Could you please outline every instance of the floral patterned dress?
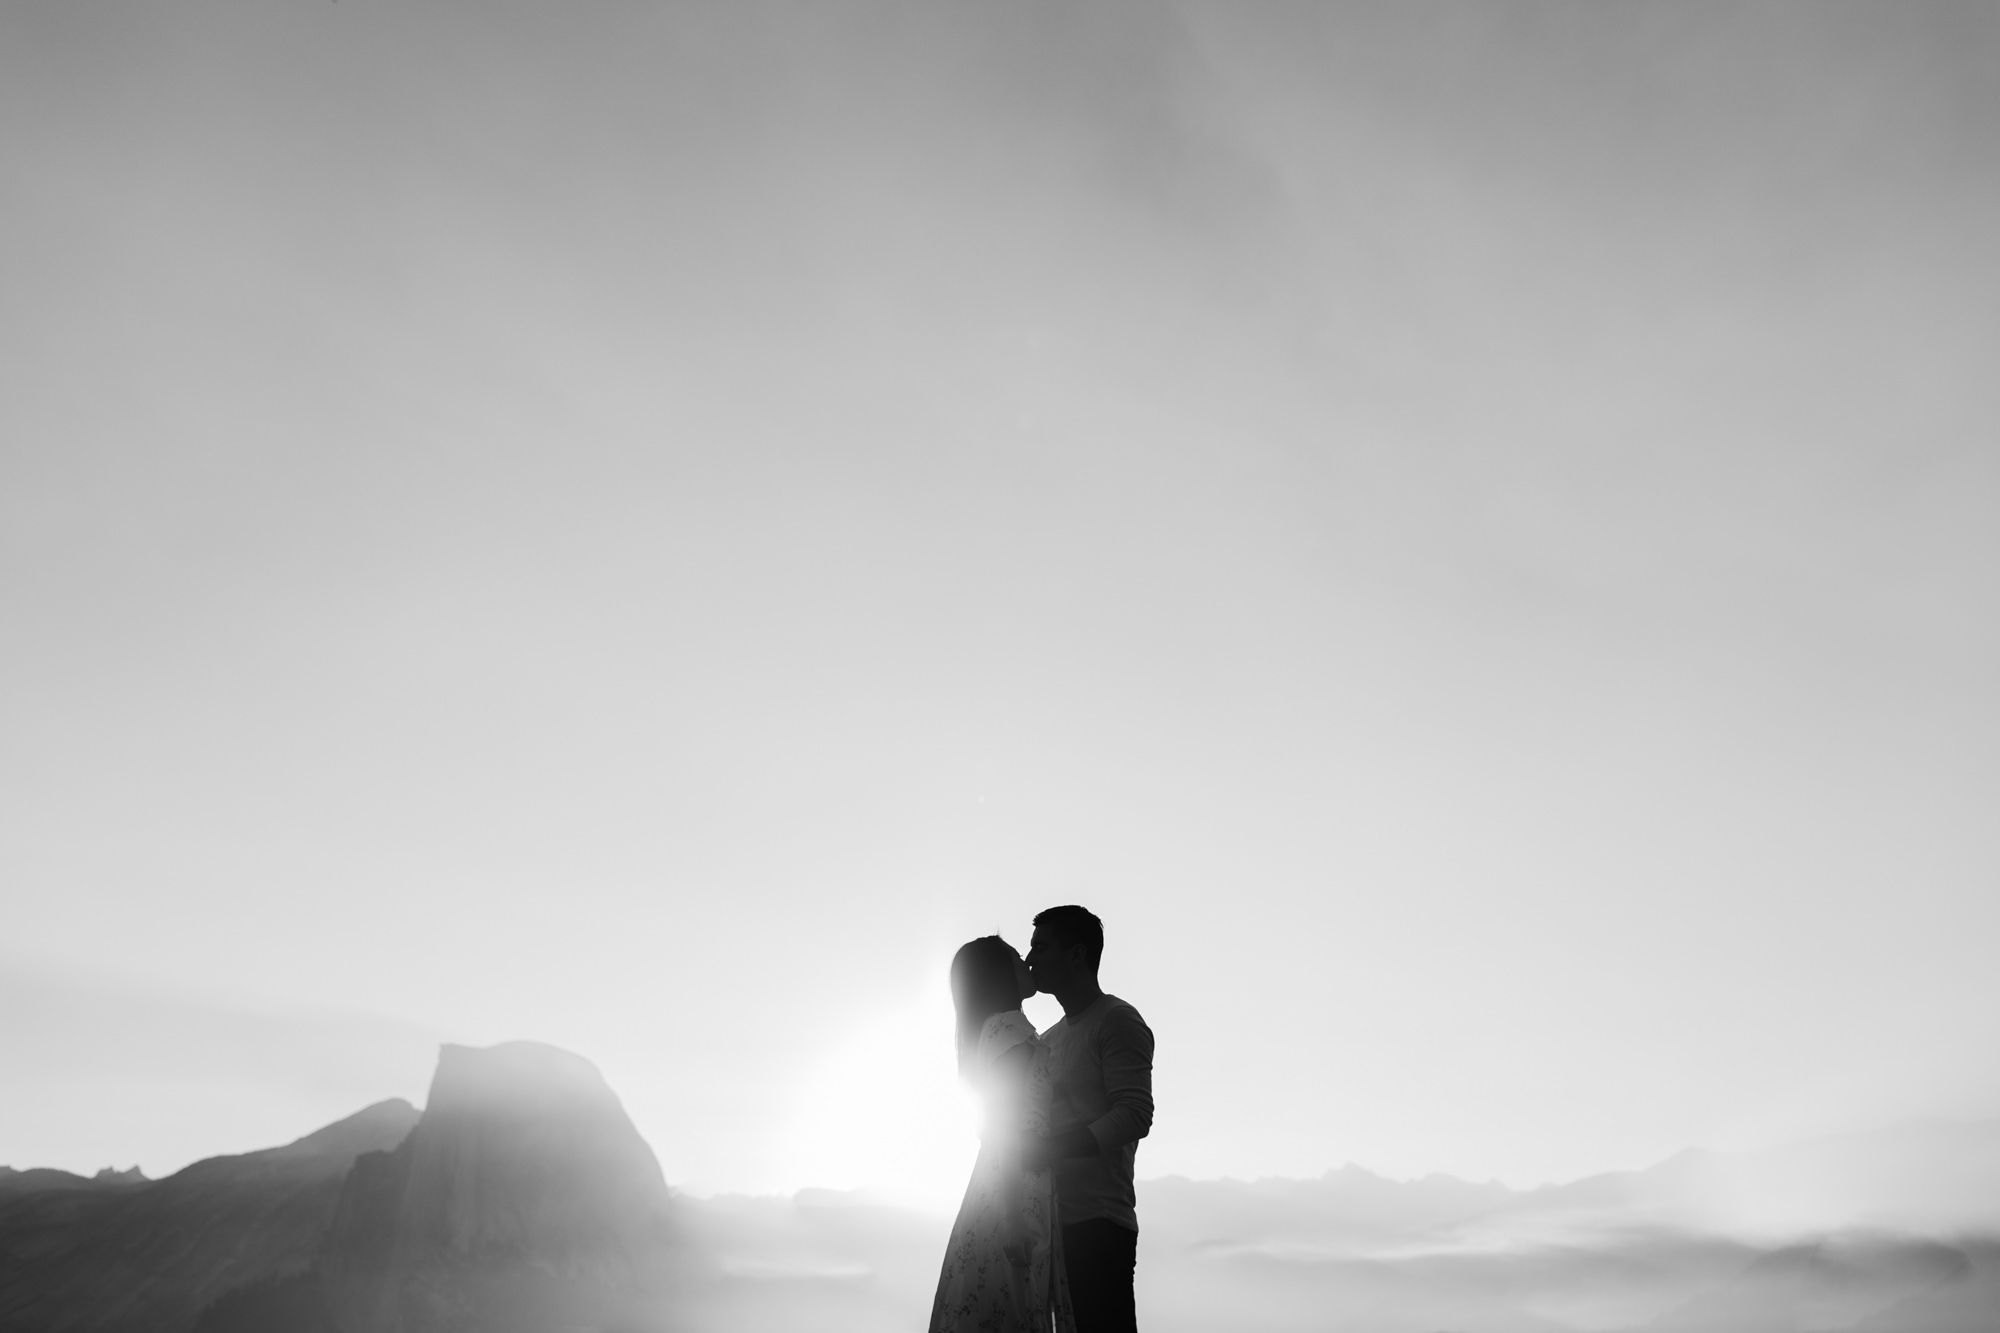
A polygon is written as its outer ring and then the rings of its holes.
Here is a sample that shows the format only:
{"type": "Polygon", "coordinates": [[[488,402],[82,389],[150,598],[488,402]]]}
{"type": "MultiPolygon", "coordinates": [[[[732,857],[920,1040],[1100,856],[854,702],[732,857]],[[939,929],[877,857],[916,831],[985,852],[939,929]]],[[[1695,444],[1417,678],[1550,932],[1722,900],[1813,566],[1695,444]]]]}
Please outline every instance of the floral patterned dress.
{"type": "Polygon", "coordinates": [[[1074,1333],[1055,1215],[1053,1172],[1047,1169],[1023,1173],[1017,1164],[1020,1137],[1048,1132],[1051,1088],[1048,1054],[1025,1015],[1016,1010],[990,1016],[982,1029],[974,1062],[974,1082],[986,1096],[986,1129],[968,1188],[950,1235],[929,1325],[930,1333],[1074,1333]],[[1017,1100],[990,1075],[997,1057],[1023,1042],[1031,1045],[1032,1055],[1024,1094],[1017,1100]],[[1017,1263],[1002,1250],[1010,1208],[1019,1211],[1026,1263],[1017,1263]]]}

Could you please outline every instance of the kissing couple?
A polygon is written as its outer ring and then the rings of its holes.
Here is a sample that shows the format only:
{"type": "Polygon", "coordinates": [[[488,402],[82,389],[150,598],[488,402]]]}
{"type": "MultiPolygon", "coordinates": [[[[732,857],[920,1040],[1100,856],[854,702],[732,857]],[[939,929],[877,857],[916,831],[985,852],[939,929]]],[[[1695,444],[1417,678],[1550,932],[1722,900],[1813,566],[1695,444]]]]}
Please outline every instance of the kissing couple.
{"type": "Polygon", "coordinates": [[[936,1333],[1136,1333],[1134,1294],[1137,1234],[1134,1170],[1137,1142],[1151,1130],[1153,1034],[1132,1004],[1102,991],[1097,977],[1104,944],[1102,922],[1082,906],[1053,907],[1036,915],[1026,959],[996,934],[960,947],[950,966],[959,1072],[981,1095],[985,1115],[981,1147],[948,1243],[928,1328],[936,1333]],[[1064,1016],[1040,1034],[1021,1011],[1021,1001],[1039,992],[1055,996],[1064,1016]]]}

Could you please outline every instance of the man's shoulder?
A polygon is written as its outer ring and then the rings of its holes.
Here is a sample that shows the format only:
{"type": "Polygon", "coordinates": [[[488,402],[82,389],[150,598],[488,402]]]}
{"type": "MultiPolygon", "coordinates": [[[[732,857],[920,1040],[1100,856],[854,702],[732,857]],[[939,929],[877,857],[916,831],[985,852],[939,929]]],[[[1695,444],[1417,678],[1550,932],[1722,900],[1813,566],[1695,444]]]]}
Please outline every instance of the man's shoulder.
{"type": "Polygon", "coordinates": [[[1104,1006],[1104,1016],[1121,1015],[1137,1021],[1143,1021],[1136,1006],[1121,997],[1107,992],[1103,994],[1104,1006]]]}
{"type": "Polygon", "coordinates": [[[1097,1026],[1107,1029],[1121,1029],[1143,1031],[1150,1038],[1152,1032],[1135,1006],[1119,997],[1106,993],[1101,1014],[1094,1015],[1097,1026]]]}

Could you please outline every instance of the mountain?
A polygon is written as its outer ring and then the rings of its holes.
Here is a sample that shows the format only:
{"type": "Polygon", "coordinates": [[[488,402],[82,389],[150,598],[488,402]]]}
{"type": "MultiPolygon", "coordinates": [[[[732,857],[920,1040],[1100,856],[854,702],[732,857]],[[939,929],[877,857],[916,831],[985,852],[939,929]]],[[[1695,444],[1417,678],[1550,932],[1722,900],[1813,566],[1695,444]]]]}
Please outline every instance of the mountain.
{"type": "Polygon", "coordinates": [[[1607,1227],[1595,1236],[1554,1246],[1493,1224],[1533,1195],[1494,1182],[1472,1183],[1441,1175],[1401,1183],[1350,1165],[1312,1180],[1153,1180],[1140,1182],[1141,1263],[1149,1273],[1142,1299],[1147,1327],[1173,1333],[1219,1328],[1314,1331],[1350,1329],[1372,1333],[1434,1333],[1441,1329],[1504,1333],[1556,1333],[1636,1327],[1732,1279],[1759,1256],[1759,1249],[1726,1238],[1607,1227]]]}
{"type": "Polygon", "coordinates": [[[1785,1246],[1757,1258],[1731,1280],[1662,1315],[1650,1327],[1658,1333],[1714,1333],[1718,1330],[1755,1329],[1848,1329],[1905,1301],[1928,1296],[1965,1275],[1972,1263],[1962,1250],[1937,1242],[1890,1236],[1842,1235],[1785,1246]]]}
{"type": "Polygon", "coordinates": [[[1172,1177],[1144,1182],[1147,1231],[1204,1253],[1255,1250],[1279,1257],[1373,1258],[1388,1253],[1584,1244],[1601,1249],[1610,1237],[1682,1235],[1729,1239],[1760,1248],[1839,1233],[1868,1232],[1940,1237],[2000,1234],[2000,1123],[1919,1121],[1882,1130],[1741,1153],[1688,1150],[1646,1170],[1598,1175],[1563,1185],[1520,1191],[1495,1182],[1472,1183],[1440,1175],[1404,1182],[1383,1178],[1352,1164],[1310,1180],[1194,1180],[1172,1177]]]}
{"type": "Polygon", "coordinates": [[[1518,1193],[1496,1182],[1471,1183],[1441,1174],[1410,1182],[1393,1181],[1350,1163],[1314,1179],[1213,1180],[1199,1181],[1174,1176],[1146,1182],[1146,1225],[1186,1244],[1231,1247],[1315,1247],[1350,1253],[1428,1233],[1436,1228],[1499,1209],[1519,1198],[1518,1193]]]}
{"type": "Polygon", "coordinates": [[[393,1152],[362,1155],[348,1178],[317,1264],[329,1306],[342,1327],[358,1333],[411,1333],[468,1326],[497,1333],[640,1318],[668,1263],[670,1198],[658,1162],[597,1070],[579,1057],[550,1046],[520,1042],[483,1049],[444,1047],[421,1123],[393,1152]]]}
{"type": "Polygon", "coordinates": [[[1154,1180],[1139,1185],[1142,1261],[1151,1273],[1149,1325],[1169,1333],[1207,1328],[1410,1330],[1652,1329],[1660,1333],[1766,1333],[1770,1330],[1854,1330],[1858,1333],[2000,1333],[2000,1226],[2000,1124],[1925,1121],[1754,1152],[1685,1151],[1645,1171],[1611,1173],[1529,1191],[1435,1177],[1398,1183],[1350,1166],[1313,1180],[1222,1181],[1154,1180]]]}
{"type": "MultiPolygon", "coordinates": [[[[2000,1333],[2000,1239],[1996,1192],[1987,1193],[1986,1150],[2000,1126],[1931,1122],[1749,1153],[1686,1152],[1650,1168],[1529,1191],[1438,1176],[1398,1182],[1350,1165],[1312,1179],[1218,1180],[1156,1179],[1139,1182],[1140,1323],[1155,1333],[1329,1333],[1635,1333],[2000,1333]],[[1897,1217],[1902,1228],[1855,1229],[1854,1218],[1897,1217]],[[1768,1223],[1788,1216],[1797,1234],[1775,1235],[1768,1223]],[[1738,1235],[1719,1223],[1732,1219],[1759,1224],[1738,1235]]],[[[675,1288],[673,1314],[692,1333],[802,1328],[845,1333],[920,1322],[950,1221],[871,1205],[864,1196],[805,1191],[792,1199],[677,1199],[683,1243],[708,1263],[709,1277],[675,1288]]]]}
{"type": "MultiPolygon", "coordinates": [[[[115,1172],[0,1171],[0,1333],[540,1333],[544,1330],[710,1333],[811,1328],[817,1333],[858,1333],[922,1320],[950,1219],[883,1206],[864,1195],[805,1190],[789,1200],[671,1196],[656,1159],[597,1070],[577,1055],[529,1042],[489,1048],[443,1047],[423,1115],[401,1102],[381,1103],[278,1149],[205,1161],[156,1183],[115,1172]]],[[[1156,1333],[1352,1331],[1356,1333],[1771,1333],[2000,1333],[2000,1125],[1929,1122],[1750,1153],[1685,1152],[1654,1167],[1528,1191],[1437,1176],[1401,1183],[1350,1165],[1311,1180],[1140,1181],[1140,1321],[1156,1333]]]]}
{"type": "Polygon", "coordinates": [[[145,1333],[187,1328],[204,1305],[228,1290],[296,1271],[308,1260],[333,1218],[348,1171],[359,1154],[393,1147],[409,1134],[418,1114],[407,1102],[378,1103],[285,1147],[203,1160],[159,1181],[131,1183],[118,1175],[68,1186],[0,1193],[0,1333],[46,1333],[61,1329],[145,1333]]]}
{"type": "Polygon", "coordinates": [[[121,1188],[149,1183],[137,1166],[122,1171],[107,1167],[88,1177],[51,1168],[36,1168],[17,1170],[9,1166],[0,1166],[0,1198],[49,1190],[121,1188]]]}
{"type": "Polygon", "coordinates": [[[2000,1326],[2000,1240],[1962,1242],[1959,1247],[1967,1262],[1945,1280],[1899,1300],[1856,1326],[1856,1333],[1989,1333],[2000,1326]]]}
{"type": "Polygon", "coordinates": [[[1481,1219],[1467,1219],[1465,1230],[1556,1238],[1569,1233],[1597,1235],[1607,1227],[1641,1227],[1730,1235],[1769,1243],[1852,1230],[1905,1232],[1930,1235],[2000,1234],[2000,1122],[1923,1121],[1738,1154],[1691,1149],[1645,1171],[1610,1173],[1520,1194],[1481,1219]]]}
{"type": "Polygon", "coordinates": [[[280,1148],[198,1162],[160,1182],[129,1183],[114,1175],[93,1182],[61,1172],[9,1172],[0,1182],[0,1333],[237,1333],[413,1333],[470,1328],[495,1333],[565,1327],[648,1326],[672,1262],[671,1201],[658,1162],[597,1070],[584,1059],[553,1047],[518,1041],[489,1048],[443,1047],[422,1116],[404,1101],[383,1102],[280,1148]]]}

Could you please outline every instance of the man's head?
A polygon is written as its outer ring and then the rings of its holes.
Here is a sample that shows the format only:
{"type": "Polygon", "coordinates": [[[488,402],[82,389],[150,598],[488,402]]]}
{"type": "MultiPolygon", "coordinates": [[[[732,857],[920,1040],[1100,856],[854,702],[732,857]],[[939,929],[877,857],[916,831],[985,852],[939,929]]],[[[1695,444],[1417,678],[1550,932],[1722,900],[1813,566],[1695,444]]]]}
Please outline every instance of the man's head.
{"type": "Polygon", "coordinates": [[[1068,905],[1049,908],[1035,916],[1033,933],[1027,961],[1037,988],[1053,995],[1073,989],[1079,982],[1095,983],[1103,948],[1103,929],[1100,919],[1082,906],[1068,905]]]}

